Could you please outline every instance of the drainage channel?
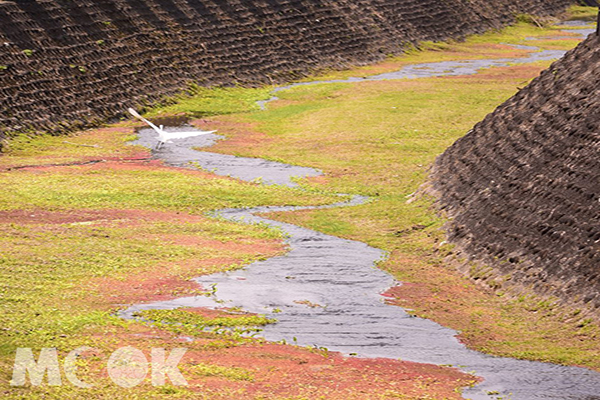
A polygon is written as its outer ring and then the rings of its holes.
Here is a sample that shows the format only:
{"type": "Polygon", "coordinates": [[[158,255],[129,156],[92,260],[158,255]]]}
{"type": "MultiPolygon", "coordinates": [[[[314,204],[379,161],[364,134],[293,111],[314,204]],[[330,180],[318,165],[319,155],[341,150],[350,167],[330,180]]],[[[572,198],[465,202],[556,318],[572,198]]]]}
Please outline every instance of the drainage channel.
{"type": "MultiPolygon", "coordinates": [[[[287,342],[305,346],[317,346],[361,357],[390,358],[426,363],[450,365],[483,378],[483,382],[463,391],[464,396],[474,400],[502,398],[516,400],[551,399],[600,400],[600,374],[588,369],[492,356],[470,350],[456,339],[457,332],[425,319],[413,317],[400,307],[387,305],[380,294],[399,283],[375,266],[386,257],[385,252],[360,242],[343,239],[256,215],[260,213],[358,205],[367,202],[368,198],[357,196],[348,201],[322,207],[261,207],[250,209],[226,209],[213,213],[228,220],[244,223],[265,223],[279,228],[287,234],[290,251],[285,255],[254,263],[240,270],[199,277],[194,280],[203,286],[217,288],[213,297],[195,296],[133,306],[119,313],[123,318],[134,319],[136,312],[154,309],[175,309],[183,307],[236,307],[276,319],[277,323],[265,326],[261,334],[266,340],[287,342]]],[[[320,171],[260,159],[238,157],[195,150],[200,147],[209,147],[220,138],[216,134],[176,140],[154,154],[172,166],[187,167],[199,166],[220,175],[227,175],[248,181],[261,179],[262,183],[295,186],[294,177],[320,176],[320,171]]],[[[473,74],[482,68],[555,59],[563,55],[564,51],[536,51],[525,58],[465,61],[419,64],[405,67],[399,71],[365,78],[297,83],[275,89],[273,98],[259,103],[262,108],[276,99],[275,93],[297,86],[342,82],[346,83],[394,79],[413,79],[423,77],[473,74]]],[[[140,130],[137,143],[151,148],[155,142],[153,130],[140,130]]],[[[591,29],[576,30],[582,34],[592,33],[591,29]]]]}

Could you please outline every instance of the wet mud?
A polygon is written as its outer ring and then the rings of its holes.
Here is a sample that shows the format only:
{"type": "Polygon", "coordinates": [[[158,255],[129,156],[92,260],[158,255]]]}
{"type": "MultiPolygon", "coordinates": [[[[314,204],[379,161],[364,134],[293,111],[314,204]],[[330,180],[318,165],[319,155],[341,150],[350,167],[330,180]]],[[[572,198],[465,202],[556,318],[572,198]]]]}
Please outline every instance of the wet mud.
{"type": "MultiPolygon", "coordinates": [[[[253,263],[244,269],[195,278],[204,288],[215,287],[213,296],[195,296],[132,306],[119,314],[125,318],[133,318],[136,311],[155,309],[175,309],[181,307],[239,307],[249,312],[264,314],[279,321],[265,327],[260,336],[273,341],[283,340],[295,344],[321,347],[360,357],[378,357],[454,366],[484,379],[482,383],[464,390],[464,396],[475,400],[484,399],[509,398],[514,400],[553,399],[593,400],[600,399],[600,374],[588,369],[490,356],[468,349],[456,339],[457,332],[425,319],[412,316],[400,307],[386,304],[382,293],[399,284],[391,275],[377,268],[377,263],[386,258],[385,252],[360,242],[339,238],[290,224],[271,220],[257,214],[315,208],[311,207],[261,207],[252,209],[226,209],[214,213],[231,221],[247,223],[266,223],[281,229],[288,235],[289,252],[285,255],[253,263]]],[[[173,141],[154,155],[171,165],[193,167],[194,163],[223,175],[229,175],[245,180],[253,180],[261,176],[265,182],[293,186],[293,176],[317,176],[319,171],[256,159],[244,158],[198,151],[191,147],[209,147],[218,137],[214,135],[173,141]]],[[[344,82],[471,74],[484,67],[530,62],[560,57],[564,52],[537,52],[525,59],[484,60],[413,65],[397,72],[344,82]]],[[[154,144],[152,131],[142,130],[137,143],[151,148],[154,144]]],[[[324,207],[341,207],[362,204],[370,199],[358,196],[348,201],[324,207]]],[[[286,86],[277,90],[308,84],[318,84],[326,82],[312,82],[286,86]]]]}

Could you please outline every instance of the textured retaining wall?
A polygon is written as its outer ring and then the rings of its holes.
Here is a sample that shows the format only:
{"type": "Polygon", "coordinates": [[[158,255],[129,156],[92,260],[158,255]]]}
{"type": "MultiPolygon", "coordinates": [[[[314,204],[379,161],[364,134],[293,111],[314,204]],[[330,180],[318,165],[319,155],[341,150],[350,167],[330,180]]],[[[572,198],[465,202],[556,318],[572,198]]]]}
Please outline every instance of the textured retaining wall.
{"type": "Polygon", "coordinates": [[[600,38],[594,34],[544,72],[528,86],[489,115],[468,134],[459,140],[437,159],[433,171],[433,185],[442,206],[452,218],[448,225],[449,239],[482,265],[491,266],[489,270],[473,269],[466,272],[491,284],[501,283],[533,291],[542,295],[555,297],[600,317],[600,38]]]}
{"type": "Polygon", "coordinates": [[[516,13],[551,14],[561,11],[572,0],[76,0],[0,1],[0,140],[17,132],[46,130],[54,132],[86,126],[121,114],[127,106],[142,106],[176,93],[193,82],[205,85],[240,83],[249,84],[288,80],[319,68],[340,67],[379,60],[390,54],[399,53],[407,43],[423,40],[439,40],[478,32],[512,22],[516,13]]]}

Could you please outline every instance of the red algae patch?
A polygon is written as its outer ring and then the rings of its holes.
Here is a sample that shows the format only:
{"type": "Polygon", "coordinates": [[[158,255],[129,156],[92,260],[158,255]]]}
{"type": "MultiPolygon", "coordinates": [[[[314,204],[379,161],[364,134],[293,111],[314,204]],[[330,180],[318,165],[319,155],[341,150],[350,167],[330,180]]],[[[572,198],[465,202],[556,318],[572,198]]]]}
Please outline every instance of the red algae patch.
{"type": "Polygon", "coordinates": [[[509,81],[518,81],[521,79],[524,81],[519,83],[519,88],[524,86],[533,78],[546,68],[542,65],[526,65],[518,65],[507,67],[493,67],[472,75],[450,76],[445,76],[436,79],[441,79],[454,81],[458,80],[463,81],[473,81],[477,82],[494,81],[500,81],[504,80],[509,81]]]}
{"type": "MultiPolygon", "coordinates": [[[[452,368],[387,359],[369,359],[345,357],[335,352],[266,342],[262,340],[246,339],[242,342],[220,335],[205,333],[193,340],[155,327],[136,324],[131,324],[125,327],[118,327],[102,334],[92,334],[93,341],[101,349],[100,358],[106,358],[112,350],[126,346],[132,346],[146,353],[153,347],[173,348],[182,346],[186,351],[178,366],[181,373],[188,383],[187,389],[193,397],[202,395],[212,399],[331,399],[335,400],[360,399],[461,399],[460,388],[474,384],[476,378],[452,368]]],[[[108,373],[100,362],[95,368],[95,375],[107,380],[108,373]]],[[[222,317],[221,312],[196,309],[191,311],[207,316],[222,317]]],[[[151,390],[148,382],[142,384],[138,390],[151,390]]]]}
{"type": "Polygon", "coordinates": [[[501,319],[501,308],[492,304],[497,300],[491,298],[482,288],[467,284],[466,279],[455,275],[450,268],[427,265],[399,254],[393,254],[392,258],[396,264],[395,269],[401,269],[408,275],[404,277],[401,285],[390,288],[383,294],[387,303],[410,309],[414,309],[417,315],[424,318],[431,318],[445,326],[463,331],[456,336],[462,342],[475,348],[491,342],[502,341],[505,332],[497,327],[496,321],[501,319]],[[480,330],[481,326],[489,329],[480,330]],[[420,278],[410,278],[409,275],[414,276],[420,278]],[[418,282],[409,282],[414,279],[418,282]],[[474,326],[479,328],[470,329],[474,326]]]}
{"type": "Polygon", "coordinates": [[[205,221],[206,217],[177,213],[179,212],[162,212],[138,210],[83,210],[53,211],[38,209],[25,210],[20,209],[18,210],[0,211],[0,223],[31,224],[65,224],[89,222],[104,223],[128,221],[127,223],[135,224],[144,221],[165,221],[194,222],[205,221]]]}
{"type": "MultiPolygon", "coordinates": [[[[446,399],[461,399],[456,388],[474,383],[472,377],[453,369],[430,365],[384,359],[372,359],[346,358],[337,353],[330,353],[285,345],[263,344],[251,344],[210,353],[190,351],[187,357],[190,364],[214,364],[227,368],[235,368],[251,372],[252,380],[233,382],[233,387],[243,389],[242,398],[285,398],[291,397],[341,399],[390,398],[421,398],[426,392],[431,398],[446,399]]],[[[193,379],[189,382],[205,389],[216,390],[225,386],[232,388],[231,380],[213,377],[212,379],[193,379]]]]}
{"type": "Polygon", "coordinates": [[[98,278],[89,283],[89,286],[94,287],[96,291],[100,293],[100,299],[96,306],[109,308],[119,305],[169,300],[186,295],[197,295],[203,292],[201,286],[191,280],[182,278],[184,274],[192,274],[204,267],[217,267],[234,263],[235,259],[218,258],[209,260],[193,260],[177,263],[177,275],[173,275],[173,265],[162,265],[156,266],[149,270],[134,274],[131,274],[124,278],[120,279],[109,277],[98,278]]]}
{"type": "Polygon", "coordinates": [[[20,209],[18,210],[0,211],[0,223],[31,224],[65,224],[87,222],[95,222],[119,219],[130,218],[126,211],[110,211],[74,210],[66,212],[53,212],[39,209],[27,210],[20,209]]]}
{"type": "MultiPolygon", "coordinates": [[[[183,343],[181,337],[155,328],[131,327],[110,340],[121,346],[131,345],[137,348],[169,344],[175,347],[186,347],[187,351],[179,366],[189,385],[188,389],[200,393],[210,393],[212,398],[241,399],[280,399],[284,398],[331,399],[390,399],[394,398],[415,399],[462,399],[458,388],[474,384],[477,378],[452,368],[388,359],[370,359],[346,357],[334,352],[266,342],[259,340],[249,340],[244,343],[231,342],[223,347],[227,339],[206,333],[206,337],[183,343]]],[[[203,314],[221,316],[219,312],[193,311],[203,314]]]]}
{"type": "Polygon", "coordinates": [[[191,124],[200,128],[207,128],[204,126],[208,121],[210,129],[217,129],[218,133],[226,136],[227,140],[218,141],[215,145],[211,146],[210,151],[217,153],[234,154],[238,151],[242,150],[246,152],[251,152],[254,147],[262,147],[272,141],[270,137],[264,133],[259,131],[256,123],[245,122],[241,122],[227,116],[223,116],[209,120],[192,120],[191,124]]]}
{"type": "Polygon", "coordinates": [[[132,171],[148,171],[165,170],[176,171],[180,174],[187,175],[193,175],[201,177],[205,179],[227,179],[227,177],[218,176],[204,171],[191,169],[185,169],[164,165],[162,161],[145,157],[132,157],[128,158],[108,157],[104,157],[96,160],[58,164],[48,164],[30,165],[8,168],[8,170],[45,171],[57,171],[64,172],[72,170],[76,166],[78,172],[89,170],[132,171]]]}
{"type": "Polygon", "coordinates": [[[0,171],[6,170],[46,166],[73,165],[97,162],[108,159],[137,159],[149,157],[150,151],[137,147],[124,145],[125,141],[136,132],[130,124],[125,123],[120,125],[80,132],[76,135],[68,136],[47,136],[36,138],[19,137],[11,141],[8,147],[8,152],[0,157],[0,171]]]}
{"type": "Polygon", "coordinates": [[[282,251],[284,247],[280,241],[273,240],[273,241],[250,242],[232,241],[225,242],[196,236],[192,236],[181,234],[176,235],[157,235],[161,240],[178,244],[178,245],[191,246],[212,247],[228,251],[241,252],[239,253],[268,254],[276,254],[282,251]]]}
{"type": "Polygon", "coordinates": [[[141,210],[83,210],[51,211],[40,209],[0,211],[0,224],[11,224],[29,226],[37,233],[59,233],[71,226],[90,227],[93,236],[101,233],[95,231],[101,228],[115,228],[121,231],[133,230],[126,235],[142,234],[144,239],[181,247],[199,248],[205,250],[200,258],[152,260],[147,267],[139,268],[118,275],[93,278],[83,283],[85,290],[93,290],[97,295],[93,306],[107,309],[118,305],[171,299],[184,295],[198,294],[202,291],[199,285],[190,280],[193,277],[229,268],[249,258],[266,258],[280,255],[286,247],[280,240],[251,238],[223,240],[215,240],[202,231],[202,227],[210,222],[206,216],[174,212],[165,212],[141,210]],[[198,224],[199,231],[193,234],[147,233],[145,229],[151,229],[157,223],[167,223],[172,227],[198,224]]]}

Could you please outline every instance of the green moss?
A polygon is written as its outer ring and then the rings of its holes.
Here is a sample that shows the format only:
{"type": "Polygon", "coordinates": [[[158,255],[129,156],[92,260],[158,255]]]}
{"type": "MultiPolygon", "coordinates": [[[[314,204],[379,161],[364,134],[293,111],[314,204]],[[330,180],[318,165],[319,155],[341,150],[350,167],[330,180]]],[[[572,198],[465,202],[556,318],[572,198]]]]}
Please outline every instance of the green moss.
{"type": "Polygon", "coordinates": [[[588,21],[593,22],[597,21],[598,9],[597,7],[579,6],[572,6],[569,10],[569,20],[584,20],[588,21]]]}
{"type": "MultiPolygon", "coordinates": [[[[276,218],[328,233],[365,242],[388,251],[392,256],[381,266],[401,280],[419,283],[435,294],[434,299],[445,294],[435,290],[448,285],[466,291],[474,303],[465,302],[458,293],[445,300],[411,304],[419,315],[429,315],[459,330],[475,346],[493,353],[599,368],[600,364],[594,359],[600,352],[595,340],[599,326],[588,321],[581,327],[572,326],[550,303],[538,300],[520,303],[501,293],[503,279],[494,279],[489,268],[473,268],[473,274],[498,294],[488,295],[479,291],[461,277],[444,269],[444,259],[449,253],[442,244],[444,220],[436,215],[428,198],[406,201],[426,180],[429,168],[435,157],[535,76],[535,70],[516,65],[508,68],[493,68],[475,76],[345,84],[327,84],[299,87],[278,93],[282,101],[272,103],[265,112],[235,116],[240,121],[254,123],[272,139],[262,145],[234,150],[243,155],[281,160],[294,164],[309,165],[323,170],[329,180],[302,183],[305,188],[372,196],[374,201],[355,207],[278,214],[276,218]],[[494,334],[507,339],[496,341],[484,339],[497,329],[494,334]],[[456,317],[448,317],[447,308],[453,309],[456,317]],[[413,226],[425,227],[414,231],[413,226]]],[[[397,69],[415,57],[422,61],[460,59],[484,45],[506,43],[533,44],[545,48],[569,48],[575,46],[576,40],[524,42],[525,37],[545,38],[556,34],[556,28],[521,22],[502,31],[469,38],[464,43],[424,44],[426,50],[374,66],[324,75],[326,79],[360,76],[367,70],[379,72],[397,69]]],[[[544,67],[549,63],[535,63],[533,67],[544,67]]]]}
{"type": "Polygon", "coordinates": [[[172,310],[147,310],[136,313],[136,315],[145,319],[156,322],[160,322],[170,324],[179,324],[192,326],[201,330],[207,327],[219,327],[223,328],[240,327],[258,327],[277,322],[264,316],[252,315],[237,315],[233,314],[229,316],[210,318],[188,311],[184,308],[172,310]]]}
{"type": "MultiPolygon", "coordinates": [[[[223,207],[326,204],[340,199],[327,193],[338,192],[371,195],[375,200],[362,206],[279,215],[281,218],[336,235],[361,240],[390,252],[391,258],[380,265],[401,280],[417,282],[443,297],[440,287],[472,288],[468,282],[448,273],[443,263],[450,247],[443,244],[442,220],[432,211],[430,198],[407,202],[427,177],[428,167],[442,151],[533,77],[491,70],[477,77],[434,78],[415,81],[323,85],[297,88],[279,93],[282,101],[270,104],[269,111],[257,113],[256,100],[269,98],[271,86],[257,89],[231,88],[191,88],[192,97],[182,97],[180,103],[151,111],[150,115],[181,113],[197,117],[228,114],[236,120],[254,123],[273,140],[253,147],[237,149],[239,153],[321,168],[330,179],[301,183],[305,191],[272,186],[264,187],[223,178],[213,178],[166,169],[127,168],[118,169],[75,166],[56,169],[0,171],[0,212],[19,210],[71,213],[81,210],[129,210],[166,211],[196,214],[223,207]],[[433,279],[425,272],[435,271],[433,279]]],[[[125,281],[133,274],[153,271],[167,265],[178,278],[190,278],[190,272],[176,273],[179,263],[190,259],[200,263],[193,273],[209,273],[242,266],[262,257],[257,253],[206,246],[187,246],[167,237],[190,236],[200,242],[249,243],[259,239],[281,239],[281,233],[265,226],[239,225],[217,219],[183,223],[144,221],[138,225],[109,218],[104,222],[26,223],[18,220],[0,224],[0,358],[3,382],[8,381],[15,347],[58,347],[63,352],[84,344],[112,350],[118,342],[109,336],[116,331],[140,328],[140,322],[125,322],[111,315],[115,308],[96,304],[104,299],[94,279],[107,278],[125,281]],[[207,266],[201,262],[221,260],[207,266]]],[[[504,355],[599,367],[598,326],[574,311],[567,317],[557,316],[553,305],[535,300],[512,301],[503,297],[469,297],[466,303],[456,295],[443,304],[461,321],[446,320],[482,349],[504,355]],[[501,341],[481,341],[497,330],[501,341]],[[493,323],[485,323],[487,314],[495,317],[493,323]]],[[[85,133],[68,137],[18,137],[10,141],[9,151],[0,158],[0,166],[79,162],[84,160],[129,157],[141,151],[125,144],[131,137],[126,124],[99,134],[85,133]]],[[[522,54],[499,43],[520,43],[527,36],[543,38],[556,32],[554,28],[542,28],[522,22],[504,31],[470,38],[461,43],[425,43],[404,57],[391,59],[380,65],[326,74],[322,78],[336,78],[385,72],[409,63],[522,54]]],[[[238,345],[238,338],[273,321],[259,316],[207,319],[184,310],[144,314],[172,332],[198,333],[199,328],[228,329],[235,337],[206,344],[216,350],[238,345]]],[[[189,395],[186,389],[168,387],[126,391],[99,379],[95,389],[84,390],[68,386],[57,388],[13,388],[9,396],[16,398],[69,398],[78,397],[131,398],[158,398],[189,395]]],[[[219,376],[230,380],[251,381],[252,372],[202,363],[196,368],[199,376],[219,376]]],[[[422,302],[415,312],[442,318],[432,303],[422,302]]],[[[573,16],[592,19],[597,11],[590,8],[573,8],[573,16]]],[[[542,47],[570,47],[574,41],[537,41],[542,47]]]]}
{"type": "Polygon", "coordinates": [[[217,377],[235,381],[245,381],[254,382],[254,376],[253,372],[243,368],[235,367],[226,367],[212,364],[200,363],[189,368],[189,372],[197,376],[206,377],[217,377]]]}
{"type": "Polygon", "coordinates": [[[202,117],[254,111],[258,110],[257,101],[266,99],[270,97],[269,93],[273,88],[268,86],[254,89],[239,87],[206,88],[206,87],[193,86],[189,91],[187,95],[175,99],[177,103],[170,105],[154,109],[147,115],[154,116],[164,114],[177,114],[181,113],[195,117],[202,117]]]}
{"type": "Polygon", "coordinates": [[[55,172],[51,171],[42,172],[22,171],[0,172],[0,182],[5,190],[0,197],[0,210],[33,209],[37,208],[68,209],[106,209],[129,208],[167,210],[195,213],[201,213],[208,210],[231,207],[252,206],[275,204],[283,205],[317,201],[322,203],[331,202],[334,197],[316,196],[285,187],[270,187],[240,182],[225,178],[207,179],[166,169],[158,170],[97,170],[75,166],[66,171],[55,172]]]}

